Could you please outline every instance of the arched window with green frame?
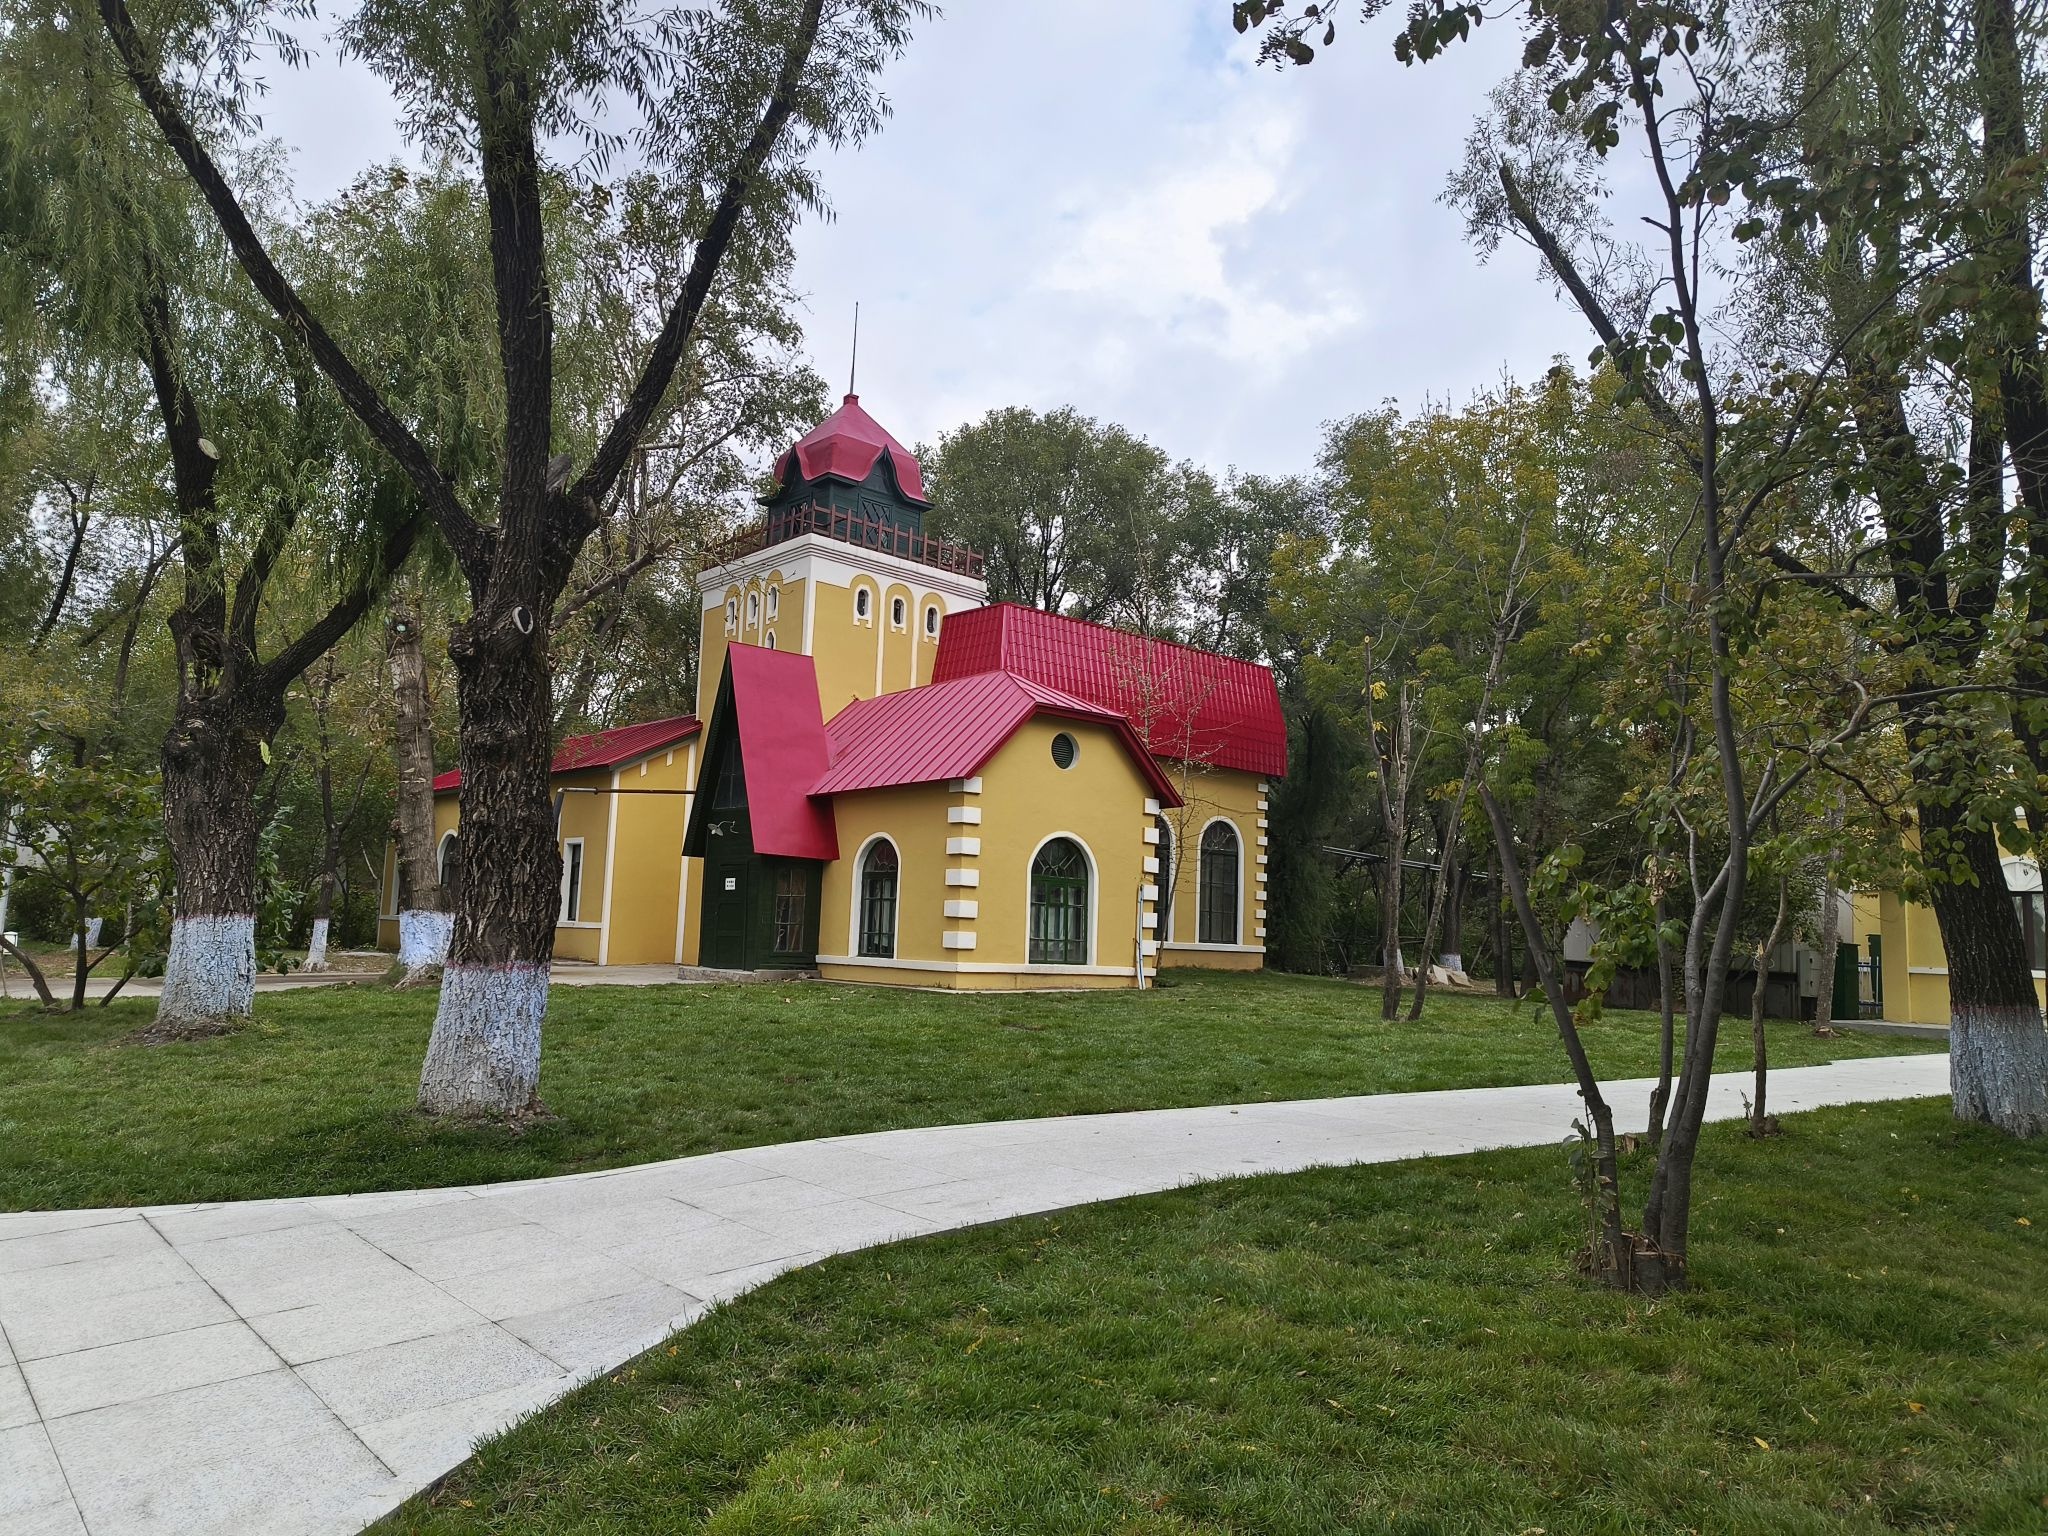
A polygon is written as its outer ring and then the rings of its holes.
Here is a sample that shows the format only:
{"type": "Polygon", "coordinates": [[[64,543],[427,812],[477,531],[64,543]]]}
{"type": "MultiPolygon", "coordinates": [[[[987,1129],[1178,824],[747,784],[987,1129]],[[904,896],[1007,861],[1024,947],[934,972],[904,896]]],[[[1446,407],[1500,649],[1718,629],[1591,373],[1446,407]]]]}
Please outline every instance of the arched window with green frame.
{"type": "Polygon", "coordinates": [[[859,885],[859,941],[857,953],[863,957],[894,958],[898,900],[899,860],[896,848],[887,838],[879,838],[868,847],[861,861],[859,885]]]}
{"type": "Polygon", "coordinates": [[[1087,963],[1090,892],[1089,864],[1086,854],[1075,841],[1062,837],[1049,840],[1034,857],[1030,874],[1028,962],[1033,964],[1080,965],[1087,963]]]}

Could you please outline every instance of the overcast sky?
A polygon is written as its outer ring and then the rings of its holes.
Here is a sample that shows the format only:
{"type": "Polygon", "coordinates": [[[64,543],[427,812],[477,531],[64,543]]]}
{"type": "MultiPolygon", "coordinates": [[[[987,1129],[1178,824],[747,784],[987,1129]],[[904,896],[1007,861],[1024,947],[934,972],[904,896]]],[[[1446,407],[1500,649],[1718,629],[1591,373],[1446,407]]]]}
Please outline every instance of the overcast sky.
{"type": "MultiPolygon", "coordinates": [[[[796,276],[814,360],[836,391],[845,384],[853,302],[862,303],[859,389],[865,405],[903,441],[923,442],[998,405],[1071,406],[1138,431],[1178,458],[1274,474],[1309,468],[1325,421],[1394,399],[1460,398],[1502,376],[1534,377],[1559,353],[1583,359],[1590,338],[1536,276],[1533,255],[1510,247],[1483,268],[1437,196],[1487,91],[1512,63],[1519,41],[1501,24],[1428,66],[1404,69],[1392,59],[1390,28],[1354,26],[1310,69],[1256,68],[1223,0],[952,0],[884,78],[895,113],[878,136],[824,168],[837,218],[802,231],[796,276]]],[[[293,148],[300,197],[327,197],[367,164],[405,151],[380,83],[323,49],[307,71],[275,75],[265,126],[293,148]]]]}

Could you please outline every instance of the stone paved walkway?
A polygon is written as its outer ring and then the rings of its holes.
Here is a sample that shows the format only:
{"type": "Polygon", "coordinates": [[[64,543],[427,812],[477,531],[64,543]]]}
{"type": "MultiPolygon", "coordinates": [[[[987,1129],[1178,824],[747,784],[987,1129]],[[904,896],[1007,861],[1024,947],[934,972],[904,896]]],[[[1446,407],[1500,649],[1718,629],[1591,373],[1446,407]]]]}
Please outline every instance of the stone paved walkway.
{"type": "MultiPolygon", "coordinates": [[[[709,1155],[616,1171],[466,1188],[229,1204],[0,1215],[0,1536],[352,1533],[461,1461],[472,1443],[651,1346],[716,1303],[822,1256],[925,1233],[1230,1176],[1557,1142],[1579,1109],[1575,1093],[1562,1085],[1372,1096],[952,1126],[844,1137],[709,1155]]],[[[1776,1071],[1771,1084],[1775,1111],[1946,1093],[1947,1057],[1923,1055],[1776,1071]]],[[[1713,1116],[1739,1117],[1741,1075],[1715,1082],[1713,1116]]],[[[1639,1116],[1649,1084],[1615,1084],[1616,1107],[1639,1116]]]]}

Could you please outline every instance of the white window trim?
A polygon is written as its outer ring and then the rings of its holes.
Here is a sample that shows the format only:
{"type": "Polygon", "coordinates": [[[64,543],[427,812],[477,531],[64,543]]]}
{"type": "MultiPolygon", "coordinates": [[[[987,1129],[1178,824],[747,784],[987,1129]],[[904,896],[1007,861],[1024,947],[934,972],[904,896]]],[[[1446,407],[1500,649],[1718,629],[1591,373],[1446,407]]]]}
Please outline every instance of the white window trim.
{"type": "Polygon", "coordinates": [[[1218,815],[1205,822],[1196,841],[1197,859],[1195,889],[1196,927],[1196,947],[1223,950],[1241,949],[1246,931],[1245,918],[1245,897],[1246,841],[1242,831],[1230,816],[1218,815]],[[1234,930],[1238,939],[1230,944],[1203,944],[1200,937],[1202,868],[1200,855],[1201,843],[1209,829],[1219,823],[1229,826],[1237,842],[1237,882],[1234,930]]]}
{"type": "Polygon", "coordinates": [[[580,917],[588,871],[584,837],[564,838],[561,845],[561,872],[558,902],[557,926],[574,926],[601,927],[601,924],[584,923],[580,917]],[[568,910],[570,857],[568,851],[571,846],[576,847],[577,881],[577,916],[572,916],[568,910]]]}
{"type": "Polygon", "coordinates": [[[766,590],[766,618],[772,622],[779,616],[779,585],[770,585],[766,590]]]}
{"type": "Polygon", "coordinates": [[[873,585],[863,580],[854,582],[852,599],[853,623],[873,627],[876,590],[873,585]],[[864,612],[863,607],[864,598],[866,604],[864,612]]]}
{"type": "Polygon", "coordinates": [[[437,883],[445,885],[447,881],[446,867],[448,844],[458,838],[459,828],[451,828],[441,836],[436,845],[436,875],[437,883]]]}
{"type": "Polygon", "coordinates": [[[937,603],[928,601],[925,606],[922,633],[927,640],[936,641],[940,628],[941,608],[937,603]]]}
{"type": "Polygon", "coordinates": [[[900,846],[888,834],[878,833],[870,836],[858,848],[853,866],[854,877],[847,946],[848,954],[869,961],[891,958],[900,946],[900,923],[904,896],[903,858],[900,846]],[[864,899],[865,863],[870,850],[878,843],[888,843],[897,854],[897,889],[891,932],[891,957],[860,956],[862,910],[864,899]]]}
{"type": "Polygon", "coordinates": [[[908,626],[909,598],[899,594],[890,597],[890,621],[892,632],[904,632],[908,626]]]}
{"type": "MultiPolygon", "coordinates": [[[[1097,920],[1101,883],[1096,859],[1088,843],[1076,833],[1069,831],[1056,831],[1049,834],[1031,849],[1024,866],[1024,917],[1023,950],[1027,964],[1017,969],[1051,972],[1092,970],[1097,964],[1097,920]],[[1051,842],[1065,837],[1081,849],[1088,867],[1088,900],[1086,906],[1086,937],[1085,960],[1081,966],[1028,962],[1032,868],[1039,853],[1051,842]]],[[[1134,974],[1134,968],[1123,968],[1117,974],[1134,974]]]]}

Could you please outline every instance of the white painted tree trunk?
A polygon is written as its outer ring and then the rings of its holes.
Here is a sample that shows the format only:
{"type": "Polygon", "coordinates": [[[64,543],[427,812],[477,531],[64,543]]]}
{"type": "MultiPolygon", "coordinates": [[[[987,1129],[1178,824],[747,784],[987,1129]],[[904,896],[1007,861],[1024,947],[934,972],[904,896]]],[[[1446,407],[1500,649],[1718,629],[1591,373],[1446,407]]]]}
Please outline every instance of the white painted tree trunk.
{"type": "Polygon", "coordinates": [[[425,983],[445,965],[453,929],[453,913],[438,911],[404,910],[399,915],[399,961],[406,971],[398,985],[407,986],[425,983]]]}
{"type": "Polygon", "coordinates": [[[451,965],[444,970],[437,1014],[422,1071],[419,1104],[428,1113],[469,1117],[500,1117],[518,1114],[532,1107],[537,1097],[543,1020],[549,988],[548,970],[544,965],[451,965]]]}
{"type": "Polygon", "coordinates": [[[329,918],[321,917],[314,920],[307,956],[303,969],[309,972],[323,972],[330,969],[327,957],[327,951],[330,923],[329,918]]]}
{"type": "Polygon", "coordinates": [[[194,915],[174,918],[156,1021],[176,1027],[247,1020],[252,1013],[255,954],[253,915],[194,915]]]}
{"type": "Polygon", "coordinates": [[[2048,1136],[2048,1038],[2039,1008],[2023,1005],[1957,1004],[1952,1011],[1950,1049],[1953,1112],[1957,1119],[1987,1123],[2017,1137],[2048,1136]]]}

